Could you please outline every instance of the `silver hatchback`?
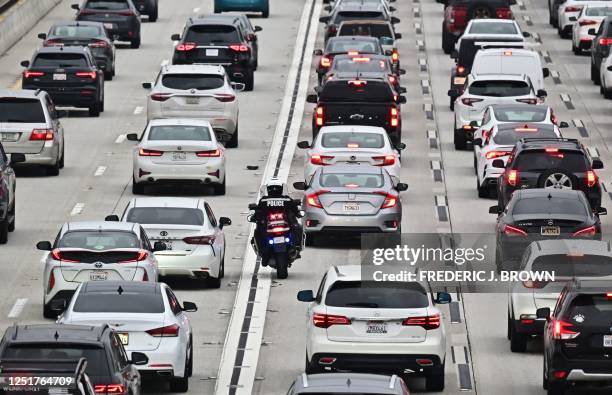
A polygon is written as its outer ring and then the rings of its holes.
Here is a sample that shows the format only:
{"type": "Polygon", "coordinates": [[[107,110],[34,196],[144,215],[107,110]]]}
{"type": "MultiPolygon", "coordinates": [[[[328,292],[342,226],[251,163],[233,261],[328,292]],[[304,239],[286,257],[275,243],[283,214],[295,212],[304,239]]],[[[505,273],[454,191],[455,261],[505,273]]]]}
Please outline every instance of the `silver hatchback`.
{"type": "Polygon", "coordinates": [[[394,184],[388,172],[384,169],[376,166],[356,164],[338,164],[321,167],[317,170],[307,185],[301,182],[294,183],[294,188],[304,190],[303,205],[305,212],[303,221],[307,244],[311,245],[315,244],[318,233],[339,233],[345,235],[350,232],[354,234],[382,232],[389,233],[401,233],[402,204],[398,193],[407,190],[408,185],[403,183],[394,184]]]}

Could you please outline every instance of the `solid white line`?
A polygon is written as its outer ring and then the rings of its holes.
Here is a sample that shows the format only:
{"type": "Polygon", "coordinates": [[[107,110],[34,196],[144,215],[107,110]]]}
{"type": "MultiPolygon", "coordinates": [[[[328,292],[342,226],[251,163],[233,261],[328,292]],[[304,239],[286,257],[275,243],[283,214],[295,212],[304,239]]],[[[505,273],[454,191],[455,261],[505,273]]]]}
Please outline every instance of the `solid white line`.
{"type": "Polygon", "coordinates": [[[126,134],[121,134],[116,138],[115,143],[119,144],[125,141],[126,139],[126,134]]]}
{"type": "Polygon", "coordinates": [[[73,208],[70,214],[72,216],[78,215],[81,214],[85,206],[85,203],[77,203],[73,208]]]}
{"type": "Polygon", "coordinates": [[[99,166],[96,170],[94,174],[94,176],[102,176],[106,170],[108,168],[105,166],[99,166]]]}
{"type": "Polygon", "coordinates": [[[15,302],[12,308],[8,314],[8,318],[16,318],[20,315],[28,301],[28,298],[20,298],[15,301],[15,302]]]}
{"type": "Polygon", "coordinates": [[[179,41],[173,41],[173,46],[176,47],[177,46],[179,41]]]}
{"type": "MultiPolygon", "coordinates": [[[[292,121],[277,176],[283,183],[287,180],[303,116],[306,95],[309,84],[309,73],[317,30],[318,20],[322,7],[321,2],[316,1],[309,34],[306,38],[306,30],[309,20],[309,12],[314,0],[305,1],[297,37],[292,64],[288,77],[282,106],[277,122],[271,150],[262,179],[264,183],[274,172],[289,114],[294,86],[298,73],[302,76],[298,90],[292,121]],[[301,70],[298,69],[303,41],[307,41],[301,70]]],[[[217,376],[215,391],[216,395],[227,394],[234,368],[234,363],[250,290],[251,279],[256,266],[256,256],[249,243],[247,243],[240,281],[238,287],[217,376]]],[[[271,284],[270,269],[261,268],[258,274],[258,287],[251,317],[249,333],[246,344],[239,381],[236,390],[237,395],[252,393],[263,334],[271,284]]],[[[254,225],[252,225],[248,239],[253,235],[254,225]]]]}
{"type": "Polygon", "coordinates": [[[145,108],[141,106],[137,106],[134,110],[134,115],[137,115],[142,113],[144,109],[145,108]]]}

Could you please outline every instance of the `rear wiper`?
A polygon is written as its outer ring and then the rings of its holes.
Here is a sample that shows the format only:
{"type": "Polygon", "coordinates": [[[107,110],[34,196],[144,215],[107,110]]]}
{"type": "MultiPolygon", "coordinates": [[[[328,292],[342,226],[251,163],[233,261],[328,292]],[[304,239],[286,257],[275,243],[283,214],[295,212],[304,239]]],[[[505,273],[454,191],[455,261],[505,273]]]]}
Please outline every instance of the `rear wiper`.
{"type": "Polygon", "coordinates": [[[377,303],[365,302],[354,302],[352,303],[346,303],[345,306],[350,307],[361,307],[378,308],[379,305],[377,303]]]}
{"type": "Polygon", "coordinates": [[[11,123],[21,123],[26,122],[25,120],[21,119],[9,119],[5,120],[0,120],[0,122],[11,123]]]}

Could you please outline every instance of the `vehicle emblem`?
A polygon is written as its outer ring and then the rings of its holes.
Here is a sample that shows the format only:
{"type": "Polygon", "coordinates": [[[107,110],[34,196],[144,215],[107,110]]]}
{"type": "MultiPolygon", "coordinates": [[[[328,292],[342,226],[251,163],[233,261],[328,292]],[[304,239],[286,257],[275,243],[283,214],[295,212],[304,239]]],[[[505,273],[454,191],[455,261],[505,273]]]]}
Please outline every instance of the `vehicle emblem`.
{"type": "Polygon", "coordinates": [[[101,262],[95,262],[94,265],[96,268],[101,268],[103,267],[103,263],[101,262]]]}
{"type": "Polygon", "coordinates": [[[551,219],[549,219],[547,223],[549,226],[554,224],[554,221],[551,219]]]}
{"type": "Polygon", "coordinates": [[[356,194],[348,194],[348,199],[351,200],[355,200],[356,196],[356,194]]]}
{"type": "Polygon", "coordinates": [[[356,159],[356,156],[350,156],[350,160],[353,161],[357,160],[356,159]]]}
{"type": "Polygon", "coordinates": [[[197,92],[196,91],[195,89],[191,89],[190,92],[191,93],[193,94],[197,92]]]}
{"type": "Polygon", "coordinates": [[[585,319],[584,315],[580,314],[576,314],[572,319],[576,322],[579,323],[583,323],[585,319]]]}
{"type": "Polygon", "coordinates": [[[105,14],[106,19],[107,18],[110,17],[110,14],[105,14]]]}
{"type": "Polygon", "coordinates": [[[374,314],[375,317],[380,317],[381,313],[380,315],[380,312],[376,311],[374,314]]]}
{"type": "Polygon", "coordinates": [[[120,327],[124,325],[123,323],[112,323],[109,325],[116,327],[120,327]]]}
{"type": "Polygon", "coordinates": [[[182,151],[182,146],[177,146],[177,150],[180,151],[182,151]]]}
{"type": "Polygon", "coordinates": [[[167,236],[168,234],[168,232],[166,231],[161,231],[160,234],[160,236],[167,236]]]}
{"type": "Polygon", "coordinates": [[[366,117],[362,114],[352,114],[349,118],[352,120],[362,120],[366,117]]]}

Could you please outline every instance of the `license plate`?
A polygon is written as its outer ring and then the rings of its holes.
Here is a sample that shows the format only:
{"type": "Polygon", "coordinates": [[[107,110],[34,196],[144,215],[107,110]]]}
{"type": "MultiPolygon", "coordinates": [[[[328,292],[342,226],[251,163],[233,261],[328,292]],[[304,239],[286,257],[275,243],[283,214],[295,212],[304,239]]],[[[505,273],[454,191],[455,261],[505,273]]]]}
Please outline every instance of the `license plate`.
{"type": "Polygon", "coordinates": [[[18,133],[1,133],[0,136],[0,140],[5,141],[17,141],[19,137],[20,134],[18,133]]]}
{"type": "Polygon", "coordinates": [[[360,211],[360,205],[357,203],[345,203],[344,206],[344,212],[347,213],[355,213],[360,211]]]}
{"type": "Polygon", "coordinates": [[[278,237],[274,237],[273,240],[274,244],[280,244],[285,243],[285,238],[284,236],[280,236],[278,237]]]}
{"type": "Polygon", "coordinates": [[[53,80],[58,81],[65,81],[67,78],[66,74],[62,73],[57,73],[53,74],[53,80]]]}
{"type": "Polygon", "coordinates": [[[104,26],[105,28],[110,30],[115,29],[115,24],[111,23],[104,23],[104,26]]]}
{"type": "Polygon", "coordinates": [[[127,333],[117,333],[118,336],[121,342],[124,346],[129,344],[129,334],[127,333]]]}
{"type": "Polygon", "coordinates": [[[454,77],[453,83],[456,85],[463,85],[465,82],[466,78],[464,77],[454,77]]]}
{"type": "Polygon", "coordinates": [[[184,152],[173,152],[172,159],[172,160],[177,161],[182,161],[186,160],[186,153],[184,152]]]}
{"type": "Polygon", "coordinates": [[[90,281],[106,281],[108,277],[108,272],[102,271],[94,271],[90,273],[89,277],[90,281]]]}
{"type": "Polygon", "coordinates": [[[542,226],[541,229],[541,235],[546,236],[556,236],[560,235],[560,227],[556,226],[542,226]]]}
{"type": "Polygon", "coordinates": [[[197,97],[187,97],[186,99],[186,103],[189,104],[199,104],[199,98],[197,97]]]}
{"type": "Polygon", "coordinates": [[[604,335],[603,338],[603,346],[606,347],[612,347],[612,335],[604,335]]]}
{"type": "Polygon", "coordinates": [[[386,334],[387,332],[387,323],[378,321],[368,321],[367,324],[366,333],[377,334],[386,334]]]}
{"type": "Polygon", "coordinates": [[[206,49],[206,56],[211,56],[215,57],[219,55],[219,50],[217,49],[206,49]]]}

